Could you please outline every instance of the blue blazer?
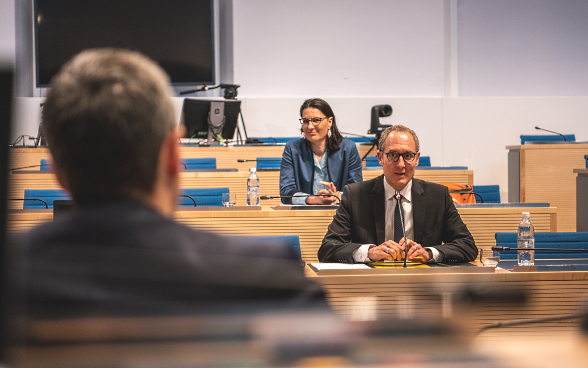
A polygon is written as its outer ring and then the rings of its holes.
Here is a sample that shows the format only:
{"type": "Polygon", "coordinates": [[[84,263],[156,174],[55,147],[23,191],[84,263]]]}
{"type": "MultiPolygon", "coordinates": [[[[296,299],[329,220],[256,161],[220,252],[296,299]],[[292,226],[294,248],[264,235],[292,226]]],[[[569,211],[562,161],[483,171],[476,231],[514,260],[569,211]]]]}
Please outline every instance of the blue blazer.
{"type": "MultiPolygon", "coordinates": [[[[312,186],[314,178],[314,162],[313,153],[309,143],[303,138],[286,143],[281,162],[280,173],[280,196],[291,196],[298,192],[312,194],[312,186]]],[[[361,160],[355,143],[350,140],[344,138],[339,145],[339,149],[333,152],[329,150],[327,156],[327,171],[331,182],[333,182],[338,191],[343,191],[343,187],[348,184],[363,181],[361,160]]],[[[286,204],[292,204],[291,198],[283,198],[282,202],[286,204]]]]}

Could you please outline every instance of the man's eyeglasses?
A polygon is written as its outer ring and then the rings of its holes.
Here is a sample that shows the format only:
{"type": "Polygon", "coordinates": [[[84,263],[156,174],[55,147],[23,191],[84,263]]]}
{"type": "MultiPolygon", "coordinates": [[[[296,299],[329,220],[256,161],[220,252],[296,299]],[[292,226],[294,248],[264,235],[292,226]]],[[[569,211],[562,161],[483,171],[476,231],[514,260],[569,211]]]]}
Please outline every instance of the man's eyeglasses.
{"type": "Polygon", "coordinates": [[[327,117],[322,117],[324,118],[315,117],[317,118],[309,119],[299,119],[300,123],[303,125],[307,125],[311,122],[313,126],[316,126],[321,123],[322,120],[327,119],[329,118],[327,117]]]}
{"type": "Polygon", "coordinates": [[[391,152],[385,153],[385,154],[389,161],[393,163],[398,161],[401,156],[406,163],[410,163],[413,162],[416,157],[416,153],[410,152],[406,152],[401,154],[397,152],[393,151],[389,151],[391,152]]]}

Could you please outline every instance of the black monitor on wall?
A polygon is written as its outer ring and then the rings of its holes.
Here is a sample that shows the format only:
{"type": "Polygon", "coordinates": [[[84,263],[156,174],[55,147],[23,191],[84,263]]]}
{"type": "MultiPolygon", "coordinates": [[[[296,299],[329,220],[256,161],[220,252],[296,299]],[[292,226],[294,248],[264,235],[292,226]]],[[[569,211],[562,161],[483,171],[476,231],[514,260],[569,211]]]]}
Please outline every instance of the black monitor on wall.
{"type": "Polygon", "coordinates": [[[214,0],[34,0],[36,77],[37,87],[46,87],[63,64],[84,49],[102,47],[112,47],[136,50],[155,60],[170,76],[172,84],[177,86],[190,85],[215,84],[214,0]]]}
{"type": "Polygon", "coordinates": [[[224,139],[229,140],[233,139],[238,121],[241,101],[235,100],[206,100],[185,98],[183,103],[182,112],[182,119],[186,129],[185,138],[203,139],[207,139],[210,129],[212,123],[214,135],[219,134],[224,139]]]}

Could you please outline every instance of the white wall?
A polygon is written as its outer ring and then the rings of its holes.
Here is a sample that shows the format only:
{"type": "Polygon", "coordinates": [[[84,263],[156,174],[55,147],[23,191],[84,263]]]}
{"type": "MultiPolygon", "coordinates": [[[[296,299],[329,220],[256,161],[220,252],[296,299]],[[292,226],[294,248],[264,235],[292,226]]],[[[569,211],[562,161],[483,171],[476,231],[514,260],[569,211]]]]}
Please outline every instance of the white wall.
{"type": "MultiPolygon", "coordinates": [[[[422,154],[431,156],[434,165],[466,165],[473,169],[475,184],[500,184],[504,201],[507,197],[507,163],[505,146],[519,144],[519,134],[533,134],[535,125],[564,133],[575,133],[578,141],[588,140],[588,2],[580,0],[235,0],[232,4],[233,48],[233,81],[240,86],[239,95],[243,100],[243,111],[249,136],[295,136],[299,135],[298,108],[306,97],[323,97],[333,106],[341,131],[366,135],[371,105],[390,103],[394,109],[393,115],[382,121],[389,124],[403,124],[414,128],[420,136],[422,154]],[[457,90],[446,94],[449,77],[458,79],[457,90]],[[450,76],[449,61],[456,61],[458,74],[450,76]],[[457,29],[456,45],[448,33],[450,29],[457,29]],[[450,9],[457,9],[457,19],[449,18],[450,9]]],[[[32,100],[17,108],[20,119],[15,133],[37,136],[37,113],[23,113],[28,109],[38,109],[38,101],[32,100]]],[[[0,29],[14,27],[14,0],[0,0],[0,29]]],[[[0,34],[0,45],[14,42],[14,31],[0,34]]],[[[28,47],[17,43],[16,48],[28,47]]]]}
{"type": "Polygon", "coordinates": [[[242,85],[241,92],[244,96],[436,96],[444,94],[444,0],[375,0],[369,1],[347,0],[287,0],[283,1],[263,0],[236,0],[233,7],[234,25],[234,74],[235,82],[242,85]]]}
{"type": "Polygon", "coordinates": [[[15,7],[14,0],[0,0],[0,66],[5,65],[14,66],[15,62],[15,7]]]}
{"type": "Polygon", "coordinates": [[[239,0],[234,2],[234,82],[242,85],[243,110],[249,136],[295,136],[299,135],[298,110],[304,98],[323,97],[333,106],[341,131],[366,135],[371,105],[386,103],[393,105],[394,113],[384,123],[408,125],[420,135],[422,155],[431,155],[433,165],[464,165],[473,169],[475,184],[500,184],[503,201],[507,199],[507,153],[505,146],[519,144],[519,134],[535,134],[534,126],[576,135],[578,141],[588,141],[588,40],[586,16],[588,2],[571,0],[509,0],[339,1],[335,0],[302,1],[239,0]],[[458,98],[446,96],[444,87],[450,77],[448,63],[458,57],[458,98]],[[446,30],[457,26],[458,44],[453,46],[446,30]],[[452,5],[457,9],[457,20],[448,19],[452,5]],[[458,55],[447,55],[452,50],[458,49],[458,55]]]}
{"type": "Polygon", "coordinates": [[[588,95],[588,0],[467,0],[459,2],[458,12],[459,44],[459,96],[567,96],[588,95]]]}

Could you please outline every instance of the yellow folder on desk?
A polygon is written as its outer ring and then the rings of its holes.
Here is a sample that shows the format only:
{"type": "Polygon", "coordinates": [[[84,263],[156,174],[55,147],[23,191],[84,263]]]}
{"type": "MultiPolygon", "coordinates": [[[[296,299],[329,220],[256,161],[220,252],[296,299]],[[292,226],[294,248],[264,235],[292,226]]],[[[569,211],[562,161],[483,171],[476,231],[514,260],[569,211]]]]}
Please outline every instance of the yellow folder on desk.
{"type": "MultiPolygon", "coordinates": [[[[383,260],[385,261],[381,261],[369,263],[369,267],[370,266],[374,268],[381,268],[400,267],[400,268],[404,267],[404,261],[397,261],[383,260]]],[[[411,268],[427,268],[430,267],[426,264],[425,264],[418,262],[407,262],[406,265],[411,268]]]]}

